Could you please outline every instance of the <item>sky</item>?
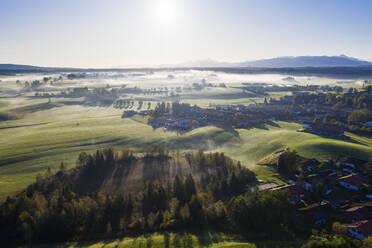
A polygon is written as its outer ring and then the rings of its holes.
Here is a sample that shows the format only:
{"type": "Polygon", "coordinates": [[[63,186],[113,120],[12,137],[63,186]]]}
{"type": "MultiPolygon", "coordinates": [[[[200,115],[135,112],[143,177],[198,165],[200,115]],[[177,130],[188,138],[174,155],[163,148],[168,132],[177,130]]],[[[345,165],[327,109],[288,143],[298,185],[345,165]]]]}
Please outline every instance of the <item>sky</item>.
{"type": "Polygon", "coordinates": [[[24,0],[0,0],[0,63],[24,64],[42,66],[97,68],[136,66],[150,66],[180,63],[201,60],[209,58],[218,61],[235,62],[284,56],[323,55],[333,56],[342,54],[372,61],[372,27],[371,23],[372,1],[354,0],[182,0],[24,0]]]}

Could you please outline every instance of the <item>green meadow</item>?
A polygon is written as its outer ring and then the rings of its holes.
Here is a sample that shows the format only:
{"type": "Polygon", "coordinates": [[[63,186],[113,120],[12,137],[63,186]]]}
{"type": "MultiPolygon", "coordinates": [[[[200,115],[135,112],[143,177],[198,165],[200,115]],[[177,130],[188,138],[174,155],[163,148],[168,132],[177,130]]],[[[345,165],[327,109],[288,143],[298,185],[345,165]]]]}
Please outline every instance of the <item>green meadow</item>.
{"type": "Polygon", "coordinates": [[[22,114],[20,119],[5,121],[0,122],[0,196],[5,196],[23,188],[34,181],[36,175],[45,171],[47,167],[57,169],[62,161],[69,167],[74,166],[78,154],[82,151],[91,152],[97,149],[113,145],[117,150],[128,148],[141,152],[149,145],[157,143],[164,143],[172,150],[184,151],[198,149],[223,152],[235,159],[239,160],[255,172],[259,178],[264,180],[281,181],[274,169],[255,164],[261,159],[279,148],[287,146],[298,151],[300,155],[307,157],[315,157],[319,159],[324,159],[341,154],[349,155],[364,159],[372,159],[372,147],[370,139],[349,134],[351,136],[341,139],[333,139],[295,131],[302,127],[296,123],[277,122],[257,128],[249,129],[225,130],[214,127],[204,127],[181,134],[174,132],[166,132],[161,129],[154,130],[148,125],[143,117],[137,116],[131,119],[121,119],[122,110],[106,107],[88,107],[80,105],[69,105],[52,100],[53,106],[39,109],[32,112],[21,113],[20,109],[35,109],[30,107],[35,105],[46,104],[47,99],[28,100],[23,98],[15,103],[12,97],[0,110],[22,114]]]}

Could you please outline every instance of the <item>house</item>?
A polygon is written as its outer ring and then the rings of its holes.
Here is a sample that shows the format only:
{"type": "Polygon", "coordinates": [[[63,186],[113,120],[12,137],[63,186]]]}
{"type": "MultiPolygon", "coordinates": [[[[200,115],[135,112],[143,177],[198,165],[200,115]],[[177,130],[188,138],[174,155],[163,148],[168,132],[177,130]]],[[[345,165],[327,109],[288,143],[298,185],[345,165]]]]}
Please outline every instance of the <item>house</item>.
{"type": "Polygon", "coordinates": [[[355,166],[362,165],[367,162],[369,161],[359,159],[354,157],[347,157],[349,156],[342,158],[341,157],[340,162],[341,162],[349,164],[349,165],[352,164],[355,166]]]}
{"type": "Polygon", "coordinates": [[[348,231],[350,236],[356,238],[360,240],[364,240],[369,237],[372,236],[372,225],[371,221],[367,220],[363,220],[363,221],[356,222],[351,224],[342,224],[346,227],[348,231]]]}
{"type": "Polygon", "coordinates": [[[359,206],[354,206],[349,208],[345,210],[344,215],[351,223],[357,222],[358,221],[370,219],[371,213],[366,206],[361,205],[359,206]]]}
{"type": "Polygon", "coordinates": [[[365,123],[365,126],[368,127],[372,127],[372,121],[369,121],[365,123]]]}
{"type": "Polygon", "coordinates": [[[265,183],[257,185],[253,187],[247,188],[249,189],[247,190],[252,192],[256,190],[260,192],[267,191],[277,187],[283,186],[284,185],[279,185],[275,183],[269,182],[270,183],[265,183]]]}
{"type": "Polygon", "coordinates": [[[304,197],[304,193],[305,193],[302,188],[295,184],[290,184],[292,185],[283,185],[273,188],[270,189],[270,191],[283,190],[288,190],[291,196],[291,200],[296,203],[300,203],[303,197],[304,197]]]}
{"type": "Polygon", "coordinates": [[[309,172],[313,171],[319,168],[320,162],[318,160],[313,158],[314,159],[308,159],[302,162],[301,163],[303,169],[308,171],[309,172]]]}
{"type": "Polygon", "coordinates": [[[303,188],[307,191],[311,191],[312,189],[312,184],[307,182],[303,182],[302,185],[303,188]]]}
{"type": "Polygon", "coordinates": [[[364,178],[362,178],[362,176],[356,173],[354,173],[338,178],[339,185],[348,189],[358,191],[362,189],[365,182],[364,183],[364,178]]]}
{"type": "Polygon", "coordinates": [[[300,220],[304,221],[306,223],[311,223],[311,225],[318,225],[326,223],[328,219],[332,216],[333,209],[329,201],[323,200],[323,201],[316,203],[311,204],[305,207],[298,209],[299,213],[300,220]]]}
{"type": "Polygon", "coordinates": [[[351,163],[343,162],[337,162],[337,166],[342,167],[340,166],[344,167],[348,167],[352,169],[355,169],[355,165],[351,163]]]}
{"type": "Polygon", "coordinates": [[[284,185],[279,185],[275,183],[264,183],[266,184],[262,184],[257,187],[259,192],[263,191],[270,190],[277,187],[282,186],[284,185]]]}

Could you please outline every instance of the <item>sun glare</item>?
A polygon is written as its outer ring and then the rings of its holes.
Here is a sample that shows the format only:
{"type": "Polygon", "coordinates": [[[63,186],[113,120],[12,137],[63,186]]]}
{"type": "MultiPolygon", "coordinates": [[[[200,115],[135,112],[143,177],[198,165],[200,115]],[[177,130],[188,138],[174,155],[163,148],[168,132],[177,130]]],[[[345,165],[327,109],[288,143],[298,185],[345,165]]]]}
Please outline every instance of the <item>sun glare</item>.
{"type": "Polygon", "coordinates": [[[169,25],[176,21],[178,15],[178,11],[177,0],[155,0],[154,2],[153,11],[156,21],[164,25],[169,25]]]}

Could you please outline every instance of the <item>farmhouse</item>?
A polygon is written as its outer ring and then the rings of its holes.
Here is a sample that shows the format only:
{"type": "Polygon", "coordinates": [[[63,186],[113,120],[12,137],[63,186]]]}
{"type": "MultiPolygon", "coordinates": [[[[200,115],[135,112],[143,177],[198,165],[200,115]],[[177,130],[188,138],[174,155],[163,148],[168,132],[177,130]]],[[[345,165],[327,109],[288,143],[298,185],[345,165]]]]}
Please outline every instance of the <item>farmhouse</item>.
{"type": "Polygon", "coordinates": [[[316,225],[318,225],[326,223],[327,221],[332,215],[333,210],[330,203],[327,201],[323,200],[323,201],[311,204],[308,206],[298,209],[299,213],[300,219],[306,223],[310,223],[316,225]]]}
{"type": "Polygon", "coordinates": [[[342,167],[348,167],[352,169],[355,169],[355,165],[351,163],[343,162],[337,162],[337,166],[342,167]]]}
{"type": "Polygon", "coordinates": [[[363,187],[364,181],[361,175],[354,173],[338,178],[339,185],[348,189],[351,189],[357,191],[361,190],[363,187]]]}
{"type": "Polygon", "coordinates": [[[270,190],[276,188],[280,186],[284,186],[283,185],[279,185],[275,183],[264,183],[266,184],[262,184],[258,186],[257,185],[257,190],[260,192],[270,190]]]}
{"type": "Polygon", "coordinates": [[[372,225],[371,221],[367,220],[363,220],[363,221],[356,222],[351,224],[344,224],[348,231],[350,236],[356,238],[360,240],[364,240],[369,237],[372,236],[372,225]]]}
{"type": "Polygon", "coordinates": [[[277,187],[271,188],[270,191],[283,190],[287,190],[290,192],[291,196],[291,200],[297,203],[301,202],[301,200],[304,196],[304,192],[305,193],[302,188],[295,184],[290,184],[292,185],[284,185],[277,187]]]}
{"type": "Polygon", "coordinates": [[[366,206],[360,205],[361,206],[357,206],[351,207],[345,210],[345,217],[352,223],[363,220],[370,219],[371,215],[371,213],[366,206]]]}

